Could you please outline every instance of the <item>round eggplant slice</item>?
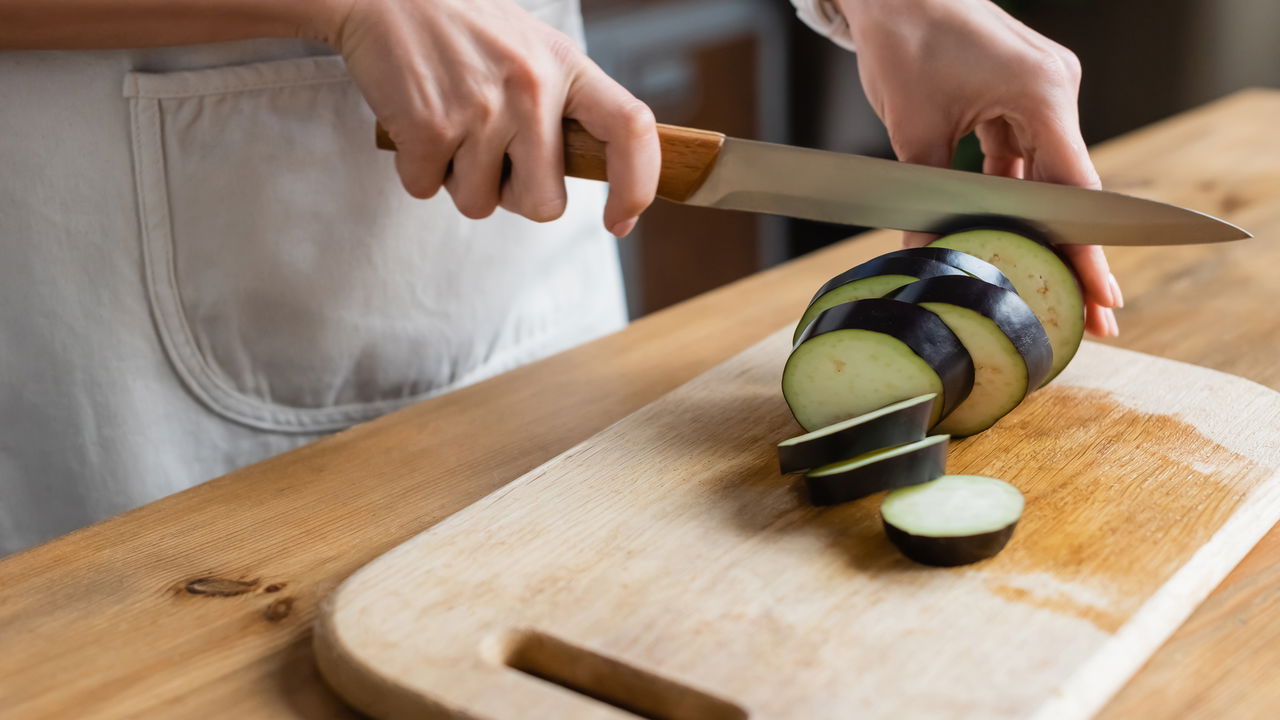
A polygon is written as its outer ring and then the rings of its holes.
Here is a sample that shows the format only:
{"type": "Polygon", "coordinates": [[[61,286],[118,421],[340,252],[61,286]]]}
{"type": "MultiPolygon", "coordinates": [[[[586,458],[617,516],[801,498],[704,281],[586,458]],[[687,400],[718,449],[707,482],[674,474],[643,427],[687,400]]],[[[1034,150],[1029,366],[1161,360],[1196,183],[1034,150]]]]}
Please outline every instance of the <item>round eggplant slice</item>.
{"type": "Polygon", "coordinates": [[[839,304],[870,298],[878,298],[897,288],[919,279],[947,275],[966,275],[962,269],[932,259],[898,256],[881,256],[854,267],[831,279],[818,290],[796,327],[793,337],[793,343],[798,342],[801,333],[822,311],[839,304]]]}
{"type": "Polygon", "coordinates": [[[971,277],[938,277],[912,283],[891,293],[889,298],[914,303],[937,314],[959,338],[972,358],[975,368],[974,387],[966,400],[938,424],[935,431],[961,437],[975,434],[988,428],[1013,409],[1045,379],[1052,363],[1052,352],[1049,340],[1034,312],[1018,294],[971,277]]]}
{"type": "Polygon", "coordinates": [[[967,397],[973,386],[974,365],[959,339],[936,314],[909,303],[875,298],[840,304],[821,313],[804,331],[783,369],[782,391],[791,410],[805,431],[812,431],[858,416],[890,404],[929,393],[937,394],[930,425],[947,415],[967,397]]]}
{"type": "Polygon", "coordinates": [[[890,252],[880,256],[880,258],[901,257],[909,257],[932,260],[946,264],[963,271],[970,276],[1011,291],[1017,291],[1012,282],[995,266],[973,255],[963,252],[942,247],[926,246],[927,247],[908,248],[890,252]]]}
{"type": "Polygon", "coordinates": [[[882,448],[845,461],[817,468],[805,475],[805,483],[811,502],[816,505],[833,505],[858,499],[875,493],[927,483],[945,473],[946,454],[949,437],[944,435],[935,435],[915,442],[890,448],[882,448]]]}
{"type": "Polygon", "coordinates": [[[886,496],[881,507],[882,520],[888,538],[907,558],[923,564],[941,566],[963,565],[991,557],[1000,552],[1011,538],[1025,506],[1023,496],[1014,486],[994,478],[971,475],[945,475],[930,482],[893,491],[886,496]]]}
{"type": "Polygon", "coordinates": [[[1001,230],[981,229],[952,234],[935,241],[929,246],[954,249],[976,256],[998,267],[1012,282],[1021,296],[1039,319],[1052,345],[1053,361],[1044,383],[1050,381],[1065,368],[1076,352],[1083,337],[1085,317],[1082,293],[1077,279],[1069,263],[1044,241],[1001,230]]]}
{"type": "Polygon", "coordinates": [[[918,441],[925,437],[932,417],[935,394],[930,393],[884,407],[877,410],[778,443],[779,470],[784,474],[802,471],[847,459],[871,451],[918,441]]]}

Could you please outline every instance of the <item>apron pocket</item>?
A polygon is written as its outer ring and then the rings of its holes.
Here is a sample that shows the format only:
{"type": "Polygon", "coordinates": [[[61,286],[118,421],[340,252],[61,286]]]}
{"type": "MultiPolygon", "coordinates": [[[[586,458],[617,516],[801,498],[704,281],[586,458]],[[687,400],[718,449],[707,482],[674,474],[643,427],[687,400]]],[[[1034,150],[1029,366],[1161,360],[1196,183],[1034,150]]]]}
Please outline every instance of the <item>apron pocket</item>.
{"type": "Polygon", "coordinates": [[[373,148],[374,118],[338,57],[316,57],[165,74],[130,73],[124,87],[130,101],[135,176],[148,295],[162,344],[182,381],[206,406],[226,418],[264,431],[311,432],[340,429],[427,397],[459,387],[612,330],[622,321],[615,248],[598,227],[601,186],[570,188],[571,210],[558,223],[536,224],[501,210],[483,221],[470,221],[455,211],[445,192],[428,201],[413,200],[400,186],[393,155],[373,148]]]}
{"type": "Polygon", "coordinates": [[[456,219],[438,203],[412,203],[399,187],[391,155],[372,149],[373,118],[339,57],[317,57],[165,74],[129,73],[124,92],[130,100],[134,162],[147,290],[159,336],[177,374],[196,397],[222,417],[262,430],[312,432],[340,429],[466,382],[449,364],[457,362],[447,343],[431,342],[459,334],[433,297],[420,287],[433,261],[426,243],[414,243],[428,229],[447,232],[456,219]]]}

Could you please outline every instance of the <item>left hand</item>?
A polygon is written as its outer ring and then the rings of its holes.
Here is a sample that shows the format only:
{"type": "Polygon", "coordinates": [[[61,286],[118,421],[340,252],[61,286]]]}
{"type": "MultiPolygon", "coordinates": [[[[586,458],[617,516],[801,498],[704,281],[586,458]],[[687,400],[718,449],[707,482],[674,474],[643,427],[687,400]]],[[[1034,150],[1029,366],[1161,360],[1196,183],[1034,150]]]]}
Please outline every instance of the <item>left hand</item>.
{"type": "MultiPolygon", "coordinates": [[[[858,53],[861,79],[867,98],[887,128],[895,152],[901,161],[943,167],[949,167],[957,141],[975,131],[985,156],[984,173],[1092,188],[1102,186],[1079,130],[1077,102],[1081,71],[1076,55],[1015,20],[989,0],[836,0],[848,21],[858,53]]],[[[1084,288],[1087,330],[1100,337],[1119,335],[1113,308],[1123,306],[1121,291],[1100,246],[1061,246],[1073,264],[1084,288]]],[[[909,233],[907,244],[923,244],[924,237],[909,233]]]]}

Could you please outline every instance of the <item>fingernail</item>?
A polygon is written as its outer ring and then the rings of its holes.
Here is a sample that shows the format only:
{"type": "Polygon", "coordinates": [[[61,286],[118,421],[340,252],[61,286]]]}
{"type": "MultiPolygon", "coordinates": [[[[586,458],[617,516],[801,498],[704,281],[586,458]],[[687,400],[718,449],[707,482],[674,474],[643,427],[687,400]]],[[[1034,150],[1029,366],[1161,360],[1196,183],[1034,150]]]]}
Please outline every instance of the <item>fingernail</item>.
{"type": "Polygon", "coordinates": [[[1115,308],[1124,308],[1124,300],[1122,292],[1117,279],[1114,274],[1109,274],[1109,287],[1111,298],[1111,306],[1115,308]]]}
{"type": "Polygon", "coordinates": [[[610,228],[610,232],[616,237],[621,238],[629,234],[634,228],[638,221],[638,217],[634,217],[627,220],[621,221],[617,223],[610,228]]]}
{"type": "Polygon", "coordinates": [[[1118,322],[1114,311],[1110,309],[1105,310],[1108,326],[1108,337],[1119,337],[1119,331],[1118,322]]]}

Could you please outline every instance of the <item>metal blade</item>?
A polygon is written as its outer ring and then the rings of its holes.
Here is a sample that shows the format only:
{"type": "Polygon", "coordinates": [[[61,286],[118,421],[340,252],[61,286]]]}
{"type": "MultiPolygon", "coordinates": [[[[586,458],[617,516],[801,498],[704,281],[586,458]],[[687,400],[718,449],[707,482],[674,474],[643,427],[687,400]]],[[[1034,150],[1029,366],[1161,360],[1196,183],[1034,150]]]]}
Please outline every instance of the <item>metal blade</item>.
{"type": "Polygon", "coordinates": [[[880,159],[737,139],[728,137],[707,180],[687,202],[696,205],[768,213],[842,224],[932,232],[1005,219],[1041,231],[1056,243],[1116,245],[1167,245],[1220,242],[1251,237],[1249,233],[1216,217],[1172,205],[1115,193],[921,166],[880,159]]]}

